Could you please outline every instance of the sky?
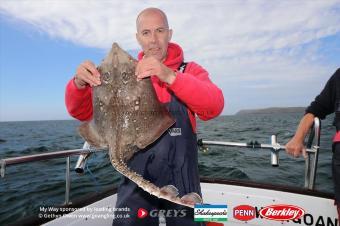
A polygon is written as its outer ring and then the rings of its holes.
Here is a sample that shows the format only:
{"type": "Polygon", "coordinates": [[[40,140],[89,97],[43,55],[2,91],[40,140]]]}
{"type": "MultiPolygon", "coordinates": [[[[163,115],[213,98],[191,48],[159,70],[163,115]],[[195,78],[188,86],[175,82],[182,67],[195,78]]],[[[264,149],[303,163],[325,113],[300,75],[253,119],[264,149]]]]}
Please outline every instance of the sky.
{"type": "Polygon", "coordinates": [[[61,119],[71,119],[66,110],[64,102],[65,85],[73,77],[77,67],[83,60],[91,60],[98,65],[109,50],[112,43],[116,42],[135,57],[140,49],[135,38],[135,19],[140,11],[148,7],[158,7],[168,15],[169,24],[173,31],[172,41],[180,44],[184,51],[185,61],[195,61],[209,71],[211,80],[222,89],[225,101],[224,115],[234,114],[241,109],[247,109],[273,107],[307,106],[322,89],[328,79],[340,65],[340,0],[275,0],[271,1],[251,0],[202,1],[186,0],[159,1],[59,0],[0,0],[0,121],[50,120],[61,119]]]}

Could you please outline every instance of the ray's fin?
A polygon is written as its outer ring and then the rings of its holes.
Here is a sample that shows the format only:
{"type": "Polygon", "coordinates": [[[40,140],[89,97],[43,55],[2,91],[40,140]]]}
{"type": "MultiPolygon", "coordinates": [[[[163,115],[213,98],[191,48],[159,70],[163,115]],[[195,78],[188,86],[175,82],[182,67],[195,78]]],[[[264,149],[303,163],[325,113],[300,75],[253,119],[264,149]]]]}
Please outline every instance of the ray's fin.
{"type": "Polygon", "coordinates": [[[143,133],[143,136],[139,136],[136,141],[136,144],[138,148],[143,149],[154,142],[176,122],[175,120],[168,111],[165,108],[154,114],[156,114],[159,117],[155,117],[153,121],[149,123],[147,128],[147,132],[143,133]]]}
{"type": "Polygon", "coordinates": [[[193,205],[198,204],[202,204],[203,202],[202,198],[197,193],[193,192],[191,193],[189,193],[185,195],[181,198],[181,201],[187,204],[193,205]]]}
{"type": "Polygon", "coordinates": [[[165,185],[167,186],[163,186],[160,190],[161,194],[166,196],[177,197],[179,193],[178,190],[175,186],[171,185],[165,185]]]}
{"type": "Polygon", "coordinates": [[[97,148],[103,148],[107,147],[107,145],[103,138],[100,136],[93,126],[91,122],[85,122],[78,127],[78,131],[81,136],[92,146],[96,147],[97,148]]]}

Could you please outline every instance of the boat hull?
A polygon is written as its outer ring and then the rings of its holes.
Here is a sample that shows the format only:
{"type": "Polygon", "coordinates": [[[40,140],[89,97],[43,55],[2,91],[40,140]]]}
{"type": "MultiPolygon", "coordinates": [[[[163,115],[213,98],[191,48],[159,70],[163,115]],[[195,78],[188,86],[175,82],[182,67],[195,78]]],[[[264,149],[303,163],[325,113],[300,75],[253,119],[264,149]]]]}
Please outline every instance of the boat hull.
{"type": "MultiPolygon", "coordinates": [[[[204,202],[213,205],[227,205],[228,209],[228,220],[225,222],[218,222],[228,226],[245,225],[252,226],[252,225],[280,226],[284,225],[291,226],[295,225],[336,226],[338,225],[337,211],[331,194],[317,192],[301,189],[290,188],[271,185],[267,185],[245,182],[228,181],[228,180],[203,179],[201,185],[204,202]],[[303,216],[299,219],[286,221],[280,221],[265,219],[259,213],[261,208],[278,204],[293,205],[302,208],[305,212],[303,216]],[[235,218],[233,212],[234,208],[241,205],[248,205],[255,208],[254,218],[247,221],[240,220],[235,218]]],[[[83,226],[92,225],[112,225],[112,217],[113,213],[112,209],[115,204],[117,196],[114,194],[91,204],[83,208],[63,216],[47,223],[45,225],[49,226],[60,225],[79,225],[83,226]]],[[[162,217],[160,218],[161,225],[165,225],[162,217]]]]}

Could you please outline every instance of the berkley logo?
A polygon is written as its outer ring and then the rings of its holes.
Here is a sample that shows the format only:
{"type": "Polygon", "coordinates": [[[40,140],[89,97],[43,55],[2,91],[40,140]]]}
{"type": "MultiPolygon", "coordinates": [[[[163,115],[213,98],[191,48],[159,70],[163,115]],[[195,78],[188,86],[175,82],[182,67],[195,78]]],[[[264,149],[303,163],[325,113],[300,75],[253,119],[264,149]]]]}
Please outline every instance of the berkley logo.
{"type": "Polygon", "coordinates": [[[254,218],[255,218],[255,208],[249,205],[240,205],[235,207],[234,206],[233,213],[233,217],[238,220],[243,221],[248,221],[254,218]]]}
{"type": "Polygon", "coordinates": [[[302,208],[292,205],[279,204],[275,205],[267,206],[260,210],[260,215],[265,218],[271,220],[281,221],[298,219],[304,215],[305,211],[302,208]]]}

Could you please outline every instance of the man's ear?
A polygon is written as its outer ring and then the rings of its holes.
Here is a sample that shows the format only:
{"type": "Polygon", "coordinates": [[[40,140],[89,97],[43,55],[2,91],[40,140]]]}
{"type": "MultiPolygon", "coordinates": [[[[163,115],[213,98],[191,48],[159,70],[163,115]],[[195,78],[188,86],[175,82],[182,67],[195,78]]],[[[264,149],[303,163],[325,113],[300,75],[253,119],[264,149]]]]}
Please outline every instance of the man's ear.
{"type": "Polygon", "coordinates": [[[170,42],[172,37],[173,30],[171,29],[169,29],[169,31],[168,42],[170,42]]]}
{"type": "Polygon", "coordinates": [[[138,33],[136,33],[136,39],[140,46],[141,46],[141,44],[138,33]]]}

